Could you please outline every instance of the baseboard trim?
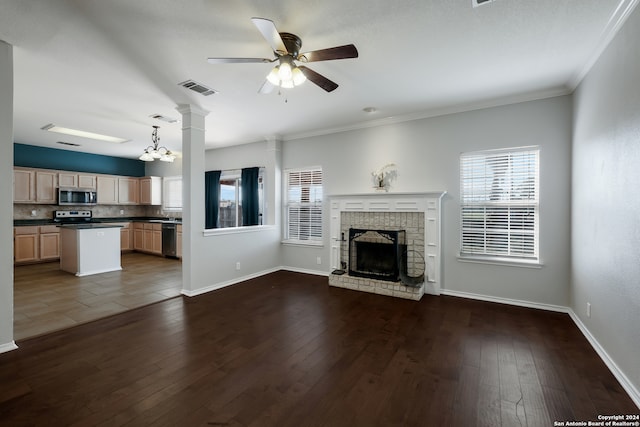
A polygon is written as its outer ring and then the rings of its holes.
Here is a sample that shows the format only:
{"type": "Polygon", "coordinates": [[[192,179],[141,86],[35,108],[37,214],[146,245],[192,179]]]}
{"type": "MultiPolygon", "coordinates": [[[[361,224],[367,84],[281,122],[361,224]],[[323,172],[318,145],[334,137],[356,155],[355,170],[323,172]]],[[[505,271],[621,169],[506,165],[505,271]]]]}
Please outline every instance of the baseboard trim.
{"type": "Polygon", "coordinates": [[[280,266],[275,268],[269,269],[258,272],[248,275],[233,279],[227,281],[214,284],[201,288],[194,290],[188,290],[182,289],[181,294],[188,297],[192,297],[200,295],[223,288],[229,286],[245,281],[252,279],[281,270],[280,266]]]}
{"type": "Polygon", "coordinates": [[[305,269],[295,267],[285,266],[280,266],[279,269],[294,272],[307,274],[327,277],[331,274],[325,271],[321,271],[305,269]]]}
{"type": "Polygon", "coordinates": [[[15,343],[15,341],[11,341],[11,342],[5,344],[1,344],[0,347],[0,354],[3,353],[14,350],[18,349],[18,347],[15,343]]]}
{"type": "Polygon", "coordinates": [[[517,306],[564,313],[568,313],[569,309],[568,307],[542,303],[532,302],[528,301],[497,297],[452,290],[441,289],[441,294],[451,296],[471,299],[517,306]]]}
{"type": "Polygon", "coordinates": [[[627,377],[621,369],[617,365],[584,324],[572,309],[568,308],[568,313],[574,322],[612,373],[616,378],[624,389],[629,395],[638,408],[640,409],[640,392],[627,377]]]}

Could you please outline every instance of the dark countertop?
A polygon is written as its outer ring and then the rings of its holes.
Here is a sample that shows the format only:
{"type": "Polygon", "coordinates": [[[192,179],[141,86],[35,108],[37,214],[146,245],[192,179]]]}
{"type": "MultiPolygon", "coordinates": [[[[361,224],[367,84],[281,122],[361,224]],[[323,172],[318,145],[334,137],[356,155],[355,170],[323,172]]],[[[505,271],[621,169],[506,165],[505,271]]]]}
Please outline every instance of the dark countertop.
{"type": "Polygon", "coordinates": [[[118,228],[122,228],[122,225],[112,225],[96,223],[88,223],[86,224],[69,224],[59,225],[60,228],[77,230],[92,229],[118,228]]]}
{"type": "MultiPolygon", "coordinates": [[[[150,222],[167,221],[167,218],[161,217],[114,217],[110,218],[93,218],[90,222],[71,225],[91,224],[110,223],[133,222],[150,222]]],[[[53,221],[53,219],[22,219],[20,220],[14,220],[14,226],[29,226],[52,225],[62,225],[62,223],[53,221]]],[[[168,221],[169,223],[182,224],[182,220],[180,219],[174,221],[168,221]]]]}

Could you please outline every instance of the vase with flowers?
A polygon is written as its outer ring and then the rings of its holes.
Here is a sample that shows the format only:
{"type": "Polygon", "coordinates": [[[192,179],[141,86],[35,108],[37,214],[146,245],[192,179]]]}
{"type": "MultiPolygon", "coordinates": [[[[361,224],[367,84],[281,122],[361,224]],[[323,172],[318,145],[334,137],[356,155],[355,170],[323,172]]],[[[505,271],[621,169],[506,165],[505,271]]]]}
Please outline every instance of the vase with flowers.
{"type": "Polygon", "coordinates": [[[371,173],[373,182],[373,186],[376,191],[383,191],[388,192],[390,186],[392,181],[397,177],[397,171],[394,163],[390,163],[385,165],[377,170],[371,173]]]}

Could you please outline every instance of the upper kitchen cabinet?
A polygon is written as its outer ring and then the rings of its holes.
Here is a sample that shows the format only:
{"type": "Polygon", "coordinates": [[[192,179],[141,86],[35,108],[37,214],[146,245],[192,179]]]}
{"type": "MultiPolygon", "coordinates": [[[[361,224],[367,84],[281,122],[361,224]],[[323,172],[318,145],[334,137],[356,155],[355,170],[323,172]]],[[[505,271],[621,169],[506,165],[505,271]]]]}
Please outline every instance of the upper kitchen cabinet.
{"type": "Polygon", "coordinates": [[[57,172],[40,171],[36,171],[36,203],[51,204],[57,204],[57,190],[58,186],[57,179],[57,172]]]}
{"type": "Polygon", "coordinates": [[[96,190],[97,180],[96,175],[79,174],[66,172],[60,172],[58,176],[58,183],[61,188],[73,188],[92,189],[96,190]]]}
{"type": "Polygon", "coordinates": [[[109,204],[113,205],[118,204],[118,178],[114,176],[97,176],[97,204],[109,204]]]}
{"type": "Polygon", "coordinates": [[[14,203],[35,203],[35,170],[18,169],[14,169],[14,180],[13,184],[14,188],[14,203]]]}
{"type": "Polygon", "coordinates": [[[139,204],[146,205],[162,205],[162,181],[161,177],[144,177],[139,179],[139,189],[140,191],[139,204]]]}
{"type": "Polygon", "coordinates": [[[136,178],[130,178],[118,177],[118,204],[138,204],[139,194],[139,180],[136,178]]]}
{"type": "Polygon", "coordinates": [[[58,185],[56,172],[16,168],[14,171],[14,203],[26,203],[55,204],[57,201],[57,189],[58,185]]]}

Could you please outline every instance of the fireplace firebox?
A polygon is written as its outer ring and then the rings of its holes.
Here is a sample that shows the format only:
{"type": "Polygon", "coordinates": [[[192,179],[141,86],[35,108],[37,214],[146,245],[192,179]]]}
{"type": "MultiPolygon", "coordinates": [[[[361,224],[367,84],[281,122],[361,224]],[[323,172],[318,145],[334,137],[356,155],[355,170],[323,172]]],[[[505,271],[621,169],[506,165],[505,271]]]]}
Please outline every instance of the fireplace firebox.
{"type": "Polygon", "coordinates": [[[406,259],[403,255],[406,251],[406,230],[377,230],[349,228],[349,275],[354,276],[396,282],[400,281],[400,271],[406,271],[406,259]]]}

